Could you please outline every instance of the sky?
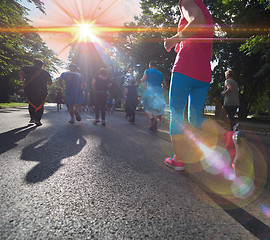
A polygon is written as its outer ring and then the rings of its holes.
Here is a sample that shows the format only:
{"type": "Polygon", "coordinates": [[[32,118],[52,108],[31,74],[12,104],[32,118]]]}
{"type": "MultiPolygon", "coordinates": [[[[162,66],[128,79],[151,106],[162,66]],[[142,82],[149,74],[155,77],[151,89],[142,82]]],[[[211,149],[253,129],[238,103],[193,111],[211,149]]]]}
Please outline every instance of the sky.
{"type": "Polygon", "coordinates": [[[69,47],[70,42],[76,37],[73,33],[74,29],[68,29],[82,23],[90,24],[90,23],[95,25],[109,28],[123,26],[124,23],[132,21],[134,17],[140,15],[140,7],[139,0],[44,0],[46,15],[37,9],[34,3],[30,3],[26,0],[22,0],[23,5],[30,9],[28,18],[32,21],[32,25],[38,29],[40,29],[40,35],[50,49],[56,52],[57,57],[66,62],[68,57],[70,48],[69,47]],[[44,28],[49,29],[48,31],[44,31],[44,28]]]}
{"type": "MultiPolygon", "coordinates": [[[[56,53],[57,57],[67,63],[70,50],[69,44],[73,41],[76,36],[73,29],[69,29],[69,27],[73,27],[83,22],[88,23],[93,22],[94,25],[110,28],[122,26],[126,23],[134,20],[134,16],[138,16],[141,12],[139,0],[43,0],[45,7],[46,14],[44,14],[38,9],[36,7],[34,3],[30,3],[26,0],[21,0],[23,5],[29,9],[29,13],[28,18],[33,22],[30,24],[40,30],[39,33],[42,38],[46,43],[48,47],[56,53]],[[48,31],[44,31],[45,27],[50,29],[48,31]]],[[[217,63],[216,62],[212,63],[212,70],[217,63]]],[[[59,69],[60,73],[63,69],[59,69]]]]}

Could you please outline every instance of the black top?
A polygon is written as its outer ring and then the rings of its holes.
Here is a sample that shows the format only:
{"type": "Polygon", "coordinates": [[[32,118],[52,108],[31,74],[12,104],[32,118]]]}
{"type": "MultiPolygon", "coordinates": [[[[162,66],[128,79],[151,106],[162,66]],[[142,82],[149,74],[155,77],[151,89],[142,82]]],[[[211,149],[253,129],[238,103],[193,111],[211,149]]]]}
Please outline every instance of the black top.
{"type": "Polygon", "coordinates": [[[126,88],[128,89],[128,93],[126,97],[126,101],[128,102],[132,102],[136,103],[138,101],[137,86],[133,85],[128,85],[126,88]]]}
{"type": "Polygon", "coordinates": [[[107,92],[110,82],[110,80],[108,78],[104,79],[103,79],[99,77],[95,77],[96,81],[95,84],[95,88],[96,92],[107,92]]]}
{"type": "Polygon", "coordinates": [[[50,74],[45,70],[42,69],[34,66],[26,66],[21,69],[24,72],[25,76],[24,90],[26,95],[29,96],[33,95],[38,95],[42,98],[47,96],[47,83],[52,82],[50,74]]]}

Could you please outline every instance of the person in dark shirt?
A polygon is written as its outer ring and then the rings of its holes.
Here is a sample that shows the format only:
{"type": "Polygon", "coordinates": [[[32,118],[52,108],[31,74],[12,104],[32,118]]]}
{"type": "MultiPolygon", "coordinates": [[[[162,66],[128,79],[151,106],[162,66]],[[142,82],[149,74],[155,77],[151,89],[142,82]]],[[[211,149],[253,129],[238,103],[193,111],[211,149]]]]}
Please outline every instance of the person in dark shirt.
{"type": "Polygon", "coordinates": [[[106,125],[105,120],[106,109],[107,99],[107,92],[109,88],[111,83],[109,78],[108,76],[108,72],[105,68],[101,68],[97,77],[93,78],[92,85],[94,91],[94,95],[95,113],[96,117],[94,123],[94,124],[98,124],[96,123],[100,122],[99,117],[99,113],[101,112],[102,123],[102,127],[106,125]]]}
{"type": "Polygon", "coordinates": [[[83,103],[84,99],[83,89],[85,88],[85,83],[84,79],[81,74],[77,72],[78,67],[74,64],[70,64],[69,69],[69,71],[67,72],[62,73],[59,79],[62,85],[62,80],[66,81],[65,82],[65,87],[66,105],[67,103],[69,113],[71,117],[69,123],[73,124],[75,122],[74,120],[74,116],[75,114],[76,118],[77,121],[81,121],[81,117],[79,113],[79,112],[81,108],[81,104],[83,103]]]}
{"type": "Polygon", "coordinates": [[[19,76],[24,86],[24,92],[29,103],[30,123],[34,123],[38,126],[42,126],[41,119],[43,114],[44,108],[44,104],[48,94],[47,85],[52,85],[52,80],[50,75],[47,71],[42,69],[44,63],[39,59],[35,59],[33,62],[34,66],[26,66],[22,68],[19,72],[19,76]]]}
{"type": "Polygon", "coordinates": [[[57,105],[57,111],[61,110],[62,98],[62,94],[61,89],[57,89],[56,94],[56,100],[55,98],[57,105]]]}
{"type": "Polygon", "coordinates": [[[129,81],[129,85],[127,86],[125,90],[124,95],[125,106],[126,116],[131,124],[134,124],[135,118],[135,111],[138,104],[138,99],[137,86],[135,85],[135,81],[134,79],[130,79],[129,81]]]}

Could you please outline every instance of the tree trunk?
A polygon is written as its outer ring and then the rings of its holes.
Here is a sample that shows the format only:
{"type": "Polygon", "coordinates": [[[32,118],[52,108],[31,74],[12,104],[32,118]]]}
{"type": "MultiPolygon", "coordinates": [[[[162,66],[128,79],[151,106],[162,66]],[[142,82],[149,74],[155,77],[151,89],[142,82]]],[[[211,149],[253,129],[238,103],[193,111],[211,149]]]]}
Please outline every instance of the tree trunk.
{"type": "Polygon", "coordinates": [[[216,101],[215,106],[215,117],[216,119],[220,119],[222,110],[222,103],[220,101],[216,101]]]}
{"type": "Polygon", "coordinates": [[[247,103],[242,101],[240,104],[240,106],[238,116],[239,120],[245,120],[247,117],[249,112],[248,108],[248,104],[247,103]]]}
{"type": "Polygon", "coordinates": [[[9,81],[8,77],[4,76],[1,76],[0,79],[0,101],[1,103],[5,103],[9,102],[9,94],[10,90],[9,81]]]}

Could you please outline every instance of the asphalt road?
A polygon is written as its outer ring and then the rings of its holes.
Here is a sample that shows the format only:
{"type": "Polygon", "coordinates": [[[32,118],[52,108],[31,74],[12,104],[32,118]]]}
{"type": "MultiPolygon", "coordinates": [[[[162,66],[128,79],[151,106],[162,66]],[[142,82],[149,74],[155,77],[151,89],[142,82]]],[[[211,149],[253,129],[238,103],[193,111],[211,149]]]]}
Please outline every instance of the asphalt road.
{"type": "Polygon", "coordinates": [[[149,123],[144,114],[137,114],[136,125],[130,125],[120,111],[107,115],[107,126],[93,125],[93,115],[82,112],[82,121],[72,125],[68,123],[69,116],[65,108],[57,113],[55,105],[47,105],[42,121],[44,126],[39,127],[27,126],[29,119],[27,108],[1,109],[0,113],[0,217],[0,239],[266,239],[270,238],[270,204],[268,191],[262,189],[264,182],[259,186],[254,197],[250,196],[246,199],[230,197],[224,189],[224,195],[216,194],[215,187],[220,186],[226,187],[219,175],[211,175],[210,185],[205,179],[204,171],[180,173],[168,169],[164,164],[164,160],[172,151],[167,126],[163,123],[159,123],[160,130],[156,134],[148,131],[149,123]]]}

